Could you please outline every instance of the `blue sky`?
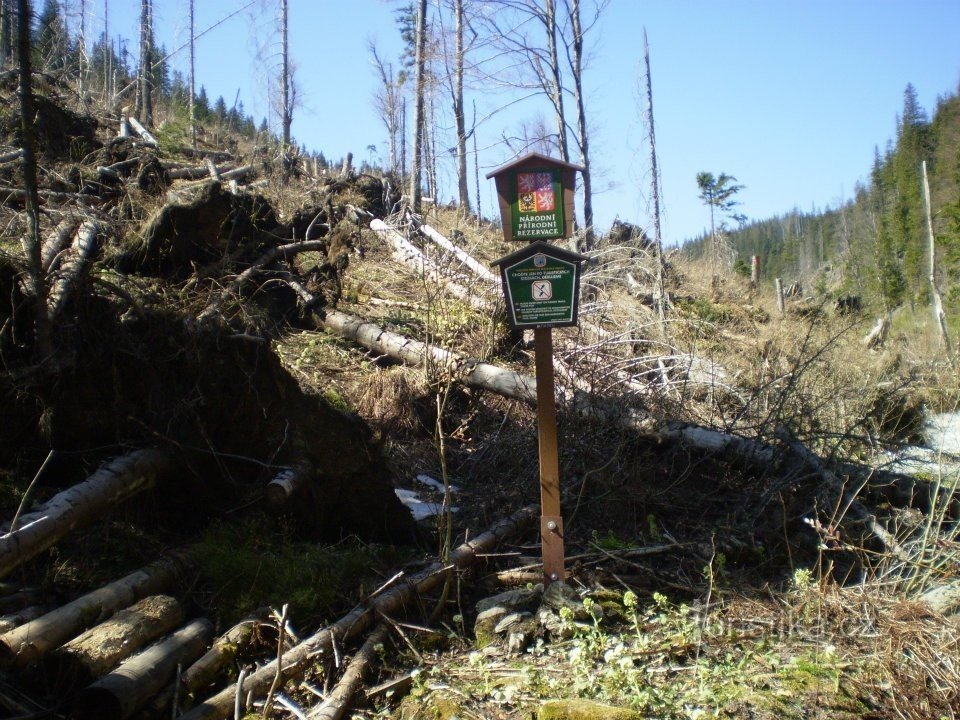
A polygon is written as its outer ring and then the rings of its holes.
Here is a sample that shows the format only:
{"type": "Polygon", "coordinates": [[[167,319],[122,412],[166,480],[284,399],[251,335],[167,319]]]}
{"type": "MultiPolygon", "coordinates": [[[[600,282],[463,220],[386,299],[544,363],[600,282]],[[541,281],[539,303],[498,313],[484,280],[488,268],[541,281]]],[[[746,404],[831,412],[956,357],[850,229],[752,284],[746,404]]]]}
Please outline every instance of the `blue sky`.
{"type": "MultiPolygon", "coordinates": [[[[588,40],[592,59],[584,74],[590,124],[598,226],[606,227],[615,217],[648,225],[650,172],[639,90],[644,26],[650,40],[656,128],[664,208],[664,239],[672,245],[701,232],[710,220],[697,198],[696,172],[732,173],[743,185],[741,212],[758,219],[790,210],[834,207],[868,175],[875,145],[883,149],[893,134],[906,83],[913,82],[922,105],[932,114],[938,96],[956,92],[960,81],[960,2],[956,0],[613,0],[588,40]]],[[[393,20],[396,3],[379,0],[290,0],[290,42],[302,104],[294,115],[293,132],[298,141],[335,159],[350,151],[359,159],[368,158],[370,144],[386,157],[386,133],[370,102],[377,83],[366,46],[373,39],[388,60],[397,57],[401,45],[393,20]]],[[[205,36],[198,42],[197,75],[212,99],[223,94],[229,107],[239,91],[244,107],[259,121],[267,112],[264,70],[276,60],[269,49],[257,59],[253,27],[266,37],[275,3],[259,1],[205,36]]],[[[524,119],[549,112],[544,104],[529,100],[478,127],[481,175],[512,158],[496,139],[524,119]]],[[[158,40],[171,49],[186,39],[186,0],[154,0],[158,40]]],[[[126,35],[135,53],[138,1],[110,2],[112,32],[126,35]]],[[[246,1],[196,0],[198,32],[244,5],[246,1]]],[[[507,97],[478,86],[467,90],[468,107],[476,99],[479,117],[503,104],[507,97]]],[[[481,202],[485,214],[494,207],[492,182],[481,179],[481,202]]],[[[441,170],[442,200],[457,193],[450,171],[441,170]]],[[[102,28],[102,4],[97,0],[88,23],[102,28]]],[[[174,67],[187,68],[184,53],[172,60],[174,67]]]]}

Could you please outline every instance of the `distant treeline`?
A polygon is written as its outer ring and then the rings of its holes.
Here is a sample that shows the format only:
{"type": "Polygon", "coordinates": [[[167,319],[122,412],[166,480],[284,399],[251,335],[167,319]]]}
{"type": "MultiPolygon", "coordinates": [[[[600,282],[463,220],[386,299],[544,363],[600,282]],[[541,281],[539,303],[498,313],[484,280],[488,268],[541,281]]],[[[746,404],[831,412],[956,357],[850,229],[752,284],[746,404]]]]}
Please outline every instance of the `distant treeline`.
{"type": "MultiPolygon", "coordinates": [[[[853,199],[835,210],[803,212],[797,208],[783,215],[746,224],[743,228],[729,231],[726,238],[736,269],[749,273],[750,256],[758,255],[765,278],[782,277],[786,283],[801,282],[806,293],[836,296],[847,293],[856,294],[878,310],[892,310],[904,305],[923,305],[929,303],[929,246],[922,189],[921,162],[927,161],[937,258],[937,279],[950,316],[960,317],[960,97],[952,95],[939,98],[932,121],[918,102],[914,86],[907,85],[902,112],[897,119],[897,135],[882,153],[877,147],[868,185],[857,184],[853,199]]],[[[685,245],[685,251],[695,256],[709,251],[709,237],[703,235],[685,245]]]]}

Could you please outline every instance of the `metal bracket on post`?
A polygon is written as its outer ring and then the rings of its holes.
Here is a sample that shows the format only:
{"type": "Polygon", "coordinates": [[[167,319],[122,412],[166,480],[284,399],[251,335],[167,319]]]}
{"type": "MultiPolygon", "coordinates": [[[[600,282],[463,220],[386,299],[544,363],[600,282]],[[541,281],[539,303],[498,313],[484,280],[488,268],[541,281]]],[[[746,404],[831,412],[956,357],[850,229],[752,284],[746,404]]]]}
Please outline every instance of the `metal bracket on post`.
{"type": "Polygon", "coordinates": [[[565,580],[563,521],[561,516],[542,516],[540,532],[541,538],[544,575],[547,583],[565,580]]]}

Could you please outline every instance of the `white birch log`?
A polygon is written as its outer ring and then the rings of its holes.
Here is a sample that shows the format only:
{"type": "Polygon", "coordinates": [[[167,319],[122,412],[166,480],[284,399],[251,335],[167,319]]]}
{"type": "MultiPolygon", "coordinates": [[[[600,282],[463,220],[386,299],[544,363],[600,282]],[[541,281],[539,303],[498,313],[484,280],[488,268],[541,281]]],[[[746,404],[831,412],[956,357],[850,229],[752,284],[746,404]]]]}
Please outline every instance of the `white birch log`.
{"type": "Polygon", "coordinates": [[[174,673],[178,664],[187,664],[203,653],[213,634],[213,625],[206,618],[193,621],[162,641],[129,658],[116,669],[82,691],[78,694],[74,716],[78,720],[125,720],[157,694],[170,679],[174,673]]]}
{"type": "Polygon", "coordinates": [[[310,484],[314,476],[314,469],[310,461],[302,461],[291,467],[285,469],[276,475],[267,485],[265,489],[265,495],[268,505],[274,508],[280,508],[288,504],[310,484]]]}
{"type": "Polygon", "coordinates": [[[51,653],[45,663],[54,686],[60,695],[69,695],[79,688],[88,685],[115,668],[124,660],[144,646],[178,627],[184,621],[184,610],[175,598],[165,595],[154,595],[143,599],[123,610],[104,622],[91,628],[51,653]]]}
{"type": "MultiPolygon", "coordinates": [[[[322,630],[285,652],[280,670],[281,685],[292,678],[300,677],[312,663],[330,655],[334,638],[339,645],[361,633],[375,621],[378,614],[395,615],[416,601],[416,597],[439,587],[451,572],[468,567],[474,563],[479,555],[488,552],[505,538],[515,534],[539,515],[539,505],[528,505],[474,539],[461,545],[451,553],[449,564],[433,563],[424,570],[387,590],[364,606],[358,607],[332,625],[322,630]]],[[[265,695],[273,683],[278,671],[276,659],[243,679],[242,688],[238,689],[234,683],[181,716],[181,720],[223,720],[233,711],[235,698],[249,693],[256,697],[265,695]]]]}
{"type": "Polygon", "coordinates": [[[80,227],[69,251],[64,260],[59,263],[58,271],[51,285],[47,301],[48,317],[51,323],[55,322],[63,310],[72,295],[77,284],[80,280],[98,249],[98,225],[92,221],[86,221],[80,227]]]}
{"type": "Polygon", "coordinates": [[[137,451],[110,461],[86,480],[54,496],[40,511],[19,517],[18,527],[0,537],[0,577],[5,576],[18,566],[51,546],[74,529],[88,525],[128,498],[152,486],[170,470],[170,461],[163,453],[150,449],[137,451]]]}
{"type": "Polygon", "coordinates": [[[156,146],[158,142],[155,136],[151,133],[134,117],[128,117],[127,120],[131,128],[140,136],[143,141],[149,145],[156,146]]]}
{"type": "Polygon", "coordinates": [[[174,585],[180,569],[179,563],[171,558],[148,565],[122,578],[78,598],[67,604],[0,635],[0,663],[20,668],[30,665],[89,627],[146,596],[167,590],[174,585]]]}
{"type": "Polygon", "coordinates": [[[81,218],[74,215],[68,215],[62,219],[49,235],[44,240],[41,252],[41,265],[45,272],[51,272],[58,265],[61,254],[67,246],[80,225],[81,218]]]}

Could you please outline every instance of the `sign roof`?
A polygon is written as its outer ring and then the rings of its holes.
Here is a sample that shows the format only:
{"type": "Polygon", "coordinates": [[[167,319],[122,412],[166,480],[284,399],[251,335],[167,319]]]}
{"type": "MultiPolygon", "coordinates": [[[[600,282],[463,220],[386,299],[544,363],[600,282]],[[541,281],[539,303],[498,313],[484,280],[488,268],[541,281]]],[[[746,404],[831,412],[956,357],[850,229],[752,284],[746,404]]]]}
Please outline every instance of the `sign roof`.
{"type": "Polygon", "coordinates": [[[547,164],[552,166],[569,168],[583,173],[586,169],[582,166],[567,162],[536,152],[530,152],[495,169],[485,176],[488,179],[492,178],[517,166],[529,163],[531,161],[547,164]]]}
{"type": "Polygon", "coordinates": [[[492,267],[509,264],[541,253],[568,262],[582,263],[589,260],[588,256],[559,247],[542,240],[538,240],[529,244],[514,252],[500,258],[491,263],[492,267]]]}

